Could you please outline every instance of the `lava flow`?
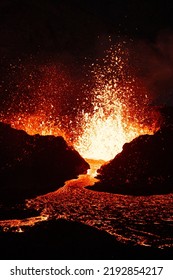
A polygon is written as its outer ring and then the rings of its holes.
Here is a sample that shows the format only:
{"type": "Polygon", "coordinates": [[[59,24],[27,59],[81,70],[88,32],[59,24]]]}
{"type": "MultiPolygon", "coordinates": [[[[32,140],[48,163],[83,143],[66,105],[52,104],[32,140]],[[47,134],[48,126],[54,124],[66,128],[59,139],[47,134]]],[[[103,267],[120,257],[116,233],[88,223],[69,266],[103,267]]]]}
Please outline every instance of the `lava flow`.
{"type": "MultiPolygon", "coordinates": [[[[42,113],[29,114],[28,111],[16,116],[9,121],[14,128],[25,130],[29,134],[34,134],[63,136],[69,145],[73,145],[74,147],[84,158],[107,161],[111,159],[122,150],[124,143],[129,142],[139,135],[146,134],[153,134],[159,127],[159,116],[149,105],[150,101],[146,90],[133,73],[133,69],[129,65],[128,56],[128,52],[122,44],[115,45],[111,45],[102,58],[97,60],[92,65],[90,71],[92,78],[93,87],[88,89],[88,95],[91,98],[86,98],[86,110],[77,109],[78,114],[75,120],[79,125],[73,126],[73,120],[67,113],[65,121],[68,127],[71,127],[71,131],[64,129],[62,117],[57,115],[54,119],[49,113],[44,114],[44,108],[40,109],[42,113]],[[91,103],[87,107],[87,102],[91,103]],[[74,127],[81,128],[75,130],[74,127]]],[[[54,106],[51,99],[50,106],[54,106]]]]}

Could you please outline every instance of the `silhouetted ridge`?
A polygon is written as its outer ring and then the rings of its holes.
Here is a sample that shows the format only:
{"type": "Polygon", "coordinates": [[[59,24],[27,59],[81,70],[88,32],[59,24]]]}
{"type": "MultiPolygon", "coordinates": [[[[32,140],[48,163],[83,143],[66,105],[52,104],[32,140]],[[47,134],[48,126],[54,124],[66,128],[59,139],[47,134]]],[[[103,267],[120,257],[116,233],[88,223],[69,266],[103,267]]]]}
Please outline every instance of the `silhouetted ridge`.
{"type": "Polygon", "coordinates": [[[0,187],[0,200],[14,201],[20,199],[27,198],[54,190],[63,185],[64,181],[73,178],[82,173],[86,173],[89,166],[81,156],[71,146],[70,148],[62,137],[46,136],[42,136],[38,135],[30,136],[26,132],[14,129],[6,124],[0,123],[0,178],[1,182],[0,187]]]}
{"type": "Polygon", "coordinates": [[[162,113],[165,119],[164,124],[154,135],[143,135],[138,137],[129,143],[125,144],[121,153],[120,153],[112,160],[107,164],[102,166],[98,172],[99,173],[98,178],[100,179],[100,183],[95,184],[92,189],[100,191],[104,191],[116,193],[139,195],[148,194],[156,194],[169,193],[173,191],[173,130],[172,121],[173,117],[172,110],[164,108],[162,113]]]}

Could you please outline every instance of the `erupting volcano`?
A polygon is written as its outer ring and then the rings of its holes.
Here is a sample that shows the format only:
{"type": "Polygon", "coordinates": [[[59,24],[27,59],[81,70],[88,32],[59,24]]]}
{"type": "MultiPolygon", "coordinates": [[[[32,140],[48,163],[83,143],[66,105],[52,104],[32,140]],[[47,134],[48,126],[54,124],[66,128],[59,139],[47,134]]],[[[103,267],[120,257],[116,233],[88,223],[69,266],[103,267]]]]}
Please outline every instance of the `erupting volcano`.
{"type": "MultiPolygon", "coordinates": [[[[0,159],[0,246],[2,259],[29,260],[50,260],[72,259],[95,260],[139,260],[172,259],[173,248],[172,221],[171,213],[173,202],[173,129],[173,31],[172,2],[155,1],[75,0],[15,0],[0,0],[0,36],[1,40],[0,51],[0,159]]],[[[143,266],[138,274],[146,275],[150,260],[143,272],[143,266]]],[[[154,267],[149,275],[158,275],[154,267]]],[[[134,274],[130,267],[126,274],[134,274]]]]}
{"type": "MultiPolygon", "coordinates": [[[[111,42],[111,38],[109,38],[110,47],[105,51],[103,56],[96,59],[89,68],[92,87],[87,84],[83,85],[83,89],[85,93],[85,108],[78,108],[78,103],[74,104],[71,110],[77,112],[73,120],[73,115],[69,116],[66,112],[62,115],[52,115],[52,111],[55,105],[51,99],[45,99],[46,92],[53,90],[57,87],[52,88],[52,81],[48,81],[50,73],[54,69],[50,69],[49,74],[46,78],[46,89],[42,89],[41,98],[47,100],[41,103],[42,108],[31,114],[26,111],[7,119],[7,121],[11,123],[12,127],[25,130],[28,134],[35,135],[33,134],[48,135],[63,136],[67,142],[75,148],[84,158],[91,159],[108,161],[121,151],[124,143],[129,142],[136,137],[143,134],[153,134],[159,127],[159,116],[149,104],[150,101],[146,89],[134,74],[134,69],[130,66],[129,59],[129,52],[125,43],[121,43],[114,45],[111,42]],[[63,125],[65,118],[66,126],[63,125]]],[[[67,82],[62,74],[60,77],[61,81],[59,92],[61,89],[61,84],[67,82]]],[[[56,73],[54,73],[53,82],[56,83],[56,73]]],[[[80,98],[73,96],[73,98],[80,101],[80,98]]],[[[58,98],[59,100],[62,96],[62,92],[58,98]]],[[[54,99],[57,103],[57,95],[54,99]]],[[[68,95],[65,100],[68,102],[68,95]]],[[[58,76],[57,83],[60,81],[58,76]]]]}

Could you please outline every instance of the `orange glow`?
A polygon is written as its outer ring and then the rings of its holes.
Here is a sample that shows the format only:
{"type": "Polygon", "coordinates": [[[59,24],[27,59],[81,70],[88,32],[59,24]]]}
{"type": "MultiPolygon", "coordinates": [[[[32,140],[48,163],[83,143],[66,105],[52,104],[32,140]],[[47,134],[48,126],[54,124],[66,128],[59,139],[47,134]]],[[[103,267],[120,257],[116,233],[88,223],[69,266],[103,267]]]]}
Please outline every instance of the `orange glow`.
{"type": "MultiPolygon", "coordinates": [[[[46,110],[43,108],[35,114],[29,114],[28,112],[18,115],[7,121],[11,123],[12,127],[25,130],[30,135],[38,134],[43,135],[48,135],[63,136],[69,145],[73,145],[76,150],[85,158],[108,161],[121,151],[124,144],[143,134],[154,134],[159,128],[159,117],[149,105],[150,101],[147,93],[145,89],[140,83],[133,73],[129,66],[127,50],[123,50],[123,46],[119,43],[118,46],[111,46],[106,52],[104,57],[92,64],[91,71],[93,76],[94,84],[93,88],[89,90],[88,94],[91,98],[86,100],[90,100],[91,104],[89,107],[86,101],[86,111],[78,112],[77,119],[78,126],[75,131],[72,127],[73,119],[69,117],[64,121],[71,130],[65,129],[59,116],[57,116],[55,121],[51,114],[51,109],[49,115],[49,102],[46,102],[46,110]],[[47,112],[45,115],[43,112],[47,112]]],[[[53,106],[50,102],[50,107],[53,106]]]]}
{"type": "MultiPolygon", "coordinates": [[[[97,170],[106,162],[102,160],[86,159],[85,159],[88,163],[90,166],[90,170],[89,168],[87,174],[91,177],[89,178],[93,177],[94,178],[97,174],[97,170]]],[[[95,182],[97,181],[92,181],[95,182]]]]}
{"type": "Polygon", "coordinates": [[[66,134],[61,127],[61,122],[58,120],[54,121],[49,119],[48,116],[47,116],[43,114],[35,114],[31,115],[25,114],[19,114],[21,115],[16,115],[10,122],[12,127],[18,129],[24,130],[25,131],[30,135],[35,135],[37,134],[45,136],[45,135],[49,135],[60,136],[64,137],[65,140],[67,138],[66,134]]]}
{"type": "Polygon", "coordinates": [[[84,158],[101,159],[107,161],[115,157],[115,155],[121,152],[124,144],[131,141],[139,135],[155,133],[159,127],[159,114],[153,111],[155,110],[149,106],[149,99],[145,88],[140,83],[137,78],[134,78],[133,71],[128,64],[128,52],[123,50],[123,46],[119,43],[118,46],[111,46],[106,52],[104,57],[99,61],[98,59],[91,69],[95,79],[95,86],[92,93],[93,99],[92,98],[93,111],[85,114],[84,113],[82,122],[83,132],[74,144],[74,146],[84,158]]]}
{"type": "Polygon", "coordinates": [[[152,134],[157,129],[154,127],[142,127],[138,124],[129,123],[122,117],[120,109],[116,115],[112,115],[107,117],[100,117],[100,112],[96,113],[95,115],[90,118],[86,114],[86,127],[83,134],[79,138],[77,142],[74,146],[84,158],[90,158],[98,160],[102,159],[103,160],[107,161],[115,157],[115,155],[121,152],[124,144],[131,141],[135,138],[140,135],[147,134],[152,134]]]}

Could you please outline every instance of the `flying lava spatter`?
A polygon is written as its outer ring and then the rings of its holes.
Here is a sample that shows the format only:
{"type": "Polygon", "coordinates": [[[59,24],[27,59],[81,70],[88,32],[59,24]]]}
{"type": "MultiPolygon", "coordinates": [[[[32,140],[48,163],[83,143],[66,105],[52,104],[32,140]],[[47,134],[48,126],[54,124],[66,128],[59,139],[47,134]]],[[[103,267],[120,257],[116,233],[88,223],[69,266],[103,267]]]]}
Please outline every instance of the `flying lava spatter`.
{"type": "Polygon", "coordinates": [[[143,134],[153,134],[159,127],[159,115],[149,105],[149,99],[147,94],[145,88],[141,86],[138,80],[132,76],[131,70],[128,64],[128,52],[123,50],[123,45],[119,44],[116,46],[111,46],[106,52],[104,58],[96,61],[96,64],[93,64],[92,71],[95,78],[95,86],[92,92],[92,97],[93,111],[84,113],[82,122],[83,132],[74,144],[75,147],[84,158],[100,160],[99,159],[107,161],[111,159],[122,150],[123,144],[132,140],[136,137],[143,134]]]}
{"type": "MultiPolygon", "coordinates": [[[[42,82],[38,84],[34,100],[34,104],[38,103],[36,99],[42,100],[38,109],[32,112],[26,111],[14,114],[10,119],[5,116],[1,116],[1,120],[8,122],[16,129],[23,129],[29,134],[34,134],[63,136],[67,142],[75,148],[84,158],[107,161],[111,159],[122,150],[123,144],[132,140],[136,137],[143,134],[153,134],[159,127],[159,116],[149,104],[150,101],[146,90],[133,73],[133,69],[130,67],[128,58],[129,56],[128,49],[121,43],[113,45],[112,42],[102,58],[98,58],[91,66],[90,71],[93,81],[93,87],[85,90],[89,97],[85,101],[86,106],[85,110],[79,108],[77,102],[75,108],[76,116],[74,121],[73,116],[68,113],[58,115],[58,112],[54,109],[57,105],[60,113],[64,107],[64,95],[68,100],[68,94],[65,94],[69,91],[68,84],[70,79],[64,73],[58,74],[56,68],[51,66],[50,72],[48,66],[42,67],[42,82]],[[78,124],[74,126],[74,122],[78,124]],[[88,106],[87,102],[91,103],[88,106]]],[[[71,95],[76,91],[71,91],[71,95]]],[[[71,86],[74,83],[70,81],[71,86]]]]}

